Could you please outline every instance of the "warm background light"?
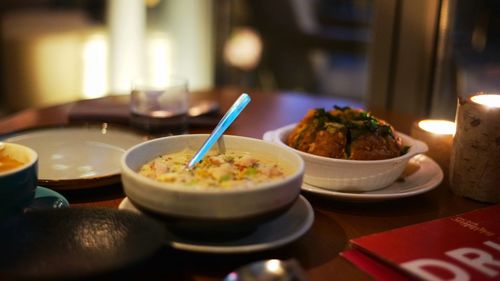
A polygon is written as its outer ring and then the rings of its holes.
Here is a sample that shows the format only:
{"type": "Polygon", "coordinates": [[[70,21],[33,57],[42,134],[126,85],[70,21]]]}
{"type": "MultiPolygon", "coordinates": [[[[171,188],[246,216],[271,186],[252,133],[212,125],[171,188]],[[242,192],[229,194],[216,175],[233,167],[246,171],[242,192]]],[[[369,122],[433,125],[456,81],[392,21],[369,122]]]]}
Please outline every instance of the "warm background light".
{"type": "Polygon", "coordinates": [[[83,44],[82,57],[83,70],[82,85],[82,98],[96,98],[104,96],[108,93],[108,46],[107,37],[104,32],[95,32],[90,35],[83,44]]]}
{"type": "Polygon", "coordinates": [[[250,70],[256,67],[260,60],[262,49],[262,42],[259,34],[253,29],[246,27],[242,27],[234,31],[227,42],[225,43],[224,50],[224,60],[231,65],[244,70],[250,70]]]}
{"type": "Polygon", "coordinates": [[[428,132],[441,135],[453,135],[455,132],[456,128],[455,123],[450,121],[444,120],[423,120],[419,122],[418,121],[418,126],[422,129],[428,132]]]}
{"type": "Polygon", "coordinates": [[[54,10],[28,10],[24,11],[20,10],[3,15],[1,23],[2,31],[1,47],[2,51],[2,59],[1,67],[3,71],[2,90],[3,102],[0,106],[4,106],[10,110],[15,111],[31,107],[37,107],[72,101],[81,98],[83,85],[82,84],[82,44],[88,36],[87,31],[94,28],[82,12],[54,10]]]}
{"type": "Polygon", "coordinates": [[[3,81],[1,111],[16,111],[32,107],[39,107],[114,94],[129,94],[132,80],[140,77],[163,83],[169,74],[175,74],[189,79],[189,89],[195,91],[213,88],[215,71],[214,62],[214,36],[212,12],[213,0],[200,1],[196,0],[127,0],[108,0],[106,6],[106,22],[92,20],[85,10],[47,9],[28,9],[10,10],[1,17],[0,24],[2,30],[1,39],[3,81]]]}
{"type": "Polygon", "coordinates": [[[496,107],[500,108],[500,95],[492,94],[483,94],[485,95],[480,95],[472,96],[471,99],[473,102],[484,105],[490,107],[496,107]]]}
{"type": "Polygon", "coordinates": [[[164,84],[167,80],[170,75],[175,72],[172,68],[173,53],[172,52],[172,43],[165,32],[150,32],[147,36],[147,70],[146,76],[148,79],[156,84],[164,84]]]}
{"type": "Polygon", "coordinates": [[[130,82],[138,77],[143,77],[145,73],[145,62],[146,16],[146,8],[143,0],[131,0],[127,1],[111,0],[108,3],[107,19],[109,42],[109,90],[114,94],[128,94],[130,90],[130,82]]]}

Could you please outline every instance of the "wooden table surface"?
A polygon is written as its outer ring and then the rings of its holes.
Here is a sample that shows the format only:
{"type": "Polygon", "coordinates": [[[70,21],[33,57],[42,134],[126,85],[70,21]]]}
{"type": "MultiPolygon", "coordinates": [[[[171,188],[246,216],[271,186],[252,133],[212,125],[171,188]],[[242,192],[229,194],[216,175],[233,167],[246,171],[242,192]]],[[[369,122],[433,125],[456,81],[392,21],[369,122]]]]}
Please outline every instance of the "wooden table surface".
{"type": "MultiPolygon", "coordinates": [[[[367,203],[350,203],[337,201],[311,194],[303,193],[312,205],[315,213],[315,220],[312,227],[305,235],[294,242],[277,249],[251,254],[200,254],[171,249],[166,247],[157,254],[141,264],[125,270],[127,278],[143,280],[149,279],[162,280],[220,280],[229,272],[238,267],[253,261],[272,258],[285,259],[294,258],[302,265],[311,281],[322,280],[372,280],[369,276],[339,256],[340,252],[348,247],[349,239],[369,234],[465,212],[488,205],[452,195],[448,187],[448,181],[446,177],[438,187],[429,192],[412,197],[390,201],[367,203]]],[[[264,132],[299,121],[308,109],[321,107],[329,108],[334,104],[347,105],[344,100],[283,92],[250,91],[252,101],[226,133],[230,134],[261,138],[264,132]]],[[[69,123],[68,116],[71,109],[76,103],[69,103],[43,108],[26,110],[6,117],[0,120],[0,134],[33,127],[55,125],[65,125],[69,123]]],[[[116,208],[123,197],[121,184],[96,189],[67,192],[63,193],[73,206],[102,206],[116,208]]],[[[207,97],[218,101],[222,112],[228,108],[241,92],[237,89],[221,89],[192,94],[196,96],[207,97]]],[[[395,114],[373,109],[374,114],[389,121],[400,131],[408,133],[414,119],[410,116],[395,114]]],[[[194,129],[190,132],[209,132],[212,127],[194,129]]],[[[110,97],[103,99],[107,102],[119,101],[121,98],[110,97]]]]}

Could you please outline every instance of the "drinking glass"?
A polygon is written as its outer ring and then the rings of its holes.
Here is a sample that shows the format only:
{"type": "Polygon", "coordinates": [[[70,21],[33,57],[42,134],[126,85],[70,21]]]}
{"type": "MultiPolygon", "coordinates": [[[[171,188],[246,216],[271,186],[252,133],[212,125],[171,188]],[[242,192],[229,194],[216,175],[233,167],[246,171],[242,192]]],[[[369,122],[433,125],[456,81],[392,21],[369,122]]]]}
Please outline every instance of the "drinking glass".
{"type": "Polygon", "coordinates": [[[189,99],[188,82],[185,78],[171,76],[161,81],[152,81],[141,79],[135,80],[132,84],[130,107],[131,113],[131,126],[144,132],[149,136],[154,138],[163,136],[183,134],[187,133],[188,127],[188,115],[189,99]]]}

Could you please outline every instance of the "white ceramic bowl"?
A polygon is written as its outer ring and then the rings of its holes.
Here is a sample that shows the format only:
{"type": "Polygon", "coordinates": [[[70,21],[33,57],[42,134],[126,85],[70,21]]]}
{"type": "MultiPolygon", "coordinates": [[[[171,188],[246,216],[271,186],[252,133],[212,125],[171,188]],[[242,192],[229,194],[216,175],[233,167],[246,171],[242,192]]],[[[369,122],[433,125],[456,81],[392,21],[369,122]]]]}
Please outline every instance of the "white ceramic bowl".
{"type": "Polygon", "coordinates": [[[254,188],[221,190],[189,189],[154,180],[141,175],[137,172],[142,165],[163,154],[177,152],[187,148],[196,151],[208,137],[205,133],[197,135],[186,135],[172,136],[151,140],[137,145],[126,151],[121,161],[122,179],[124,190],[129,199],[138,207],[153,214],[160,215],[165,220],[181,228],[196,230],[204,225],[213,230],[216,227],[232,227],[236,224],[247,225],[258,223],[285,211],[295,202],[300,192],[304,169],[303,160],[294,152],[282,146],[257,139],[237,136],[223,136],[222,140],[227,150],[239,150],[272,156],[277,161],[291,167],[292,173],[284,179],[279,181],[260,185],[254,188]]]}
{"type": "Polygon", "coordinates": [[[391,184],[399,177],[404,170],[408,162],[413,156],[426,152],[429,149],[425,143],[412,138],[404,134],[397,132],[396,133],[402,140],[403,144],[410,147],[407,153],[401,156],[389,159],[379,160],[353,160],[337,159],[319,156],[297,150],[291,147],[286,144],[286,138],[297,124],[291,124],[265,134],[264,139],[275,143],[294,151],[303,158],[305,165],[304,182],[314,186],[337,191],[356,192],[361,192],[370,191],[382,188],[391,184]]]}

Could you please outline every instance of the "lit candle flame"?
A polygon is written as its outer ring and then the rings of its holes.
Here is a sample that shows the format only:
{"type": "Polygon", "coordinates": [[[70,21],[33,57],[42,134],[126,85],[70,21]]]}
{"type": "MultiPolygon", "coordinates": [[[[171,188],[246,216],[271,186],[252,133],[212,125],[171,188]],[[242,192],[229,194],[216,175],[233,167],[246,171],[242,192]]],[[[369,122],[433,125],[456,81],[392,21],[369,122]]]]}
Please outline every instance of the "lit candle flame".
{"type": "Polygon", "coordinates": [[[478,95],[471,97],[471,100],[476,103],[490,107],[500,108],[500,95],[496,94],[485,94],[483,95],[478,95]]]}
{"type": "Polygon", "coordinates": [[[456,128],[456,127],[455,123],[450,121],[444,120],[423,120],[418,123],[419,127],[425,131],[435,134],[444,135],[454,135],[456,128]]]}

